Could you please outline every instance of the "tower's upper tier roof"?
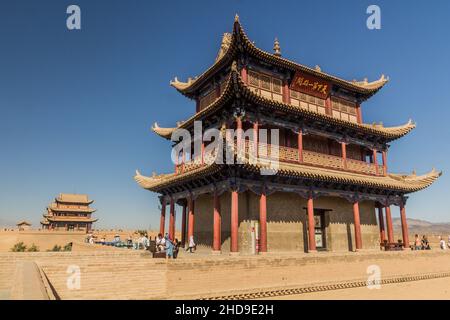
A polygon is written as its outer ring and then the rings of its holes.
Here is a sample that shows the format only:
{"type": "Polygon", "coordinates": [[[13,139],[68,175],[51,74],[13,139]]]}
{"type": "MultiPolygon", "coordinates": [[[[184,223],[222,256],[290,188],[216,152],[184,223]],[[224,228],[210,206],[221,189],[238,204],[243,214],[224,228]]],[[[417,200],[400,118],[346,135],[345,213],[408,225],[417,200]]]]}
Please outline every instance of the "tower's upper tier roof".
{"type": "Polygon", "coordinates": [[[93,200],[89,200],[88,195],[86,194],[72,194],[60,193],[58,197],[55,198],[55,201],[61,203],[74,203],[85,204],[89,204],[93,203],[93,200]]]}
{"type": "Polygon", "coordinates": [[[373,95],[390,80],[383,75],[377,80],[370,82],[366,79],[362,81],[348,81],[324,72],[319,68],[312,68],[298,63],[282,57],[278,54],[270,53],[256,47],[254,43],[249,39],[240,23],[239,18],[236,16],[233,28],[233,32],[224,34],[220,50],[215,63],[200,75],[194,78],[189,78],[187,82],[181,82],[177,77],[169,83],[183,94],[191,98],[195,96],[195,92],[214,74],[224,66],[230,64],[240,52],[244,52],[249,55],[271,64],[294,71],[300,71],[330,81],[335,84],[352,92],[360,94],[362,99],[366,99],[373,95]]]}
{"type": "Polygon", "coordinates": [[[362,124],[340,119],[286,103],[273,100],[256,94],[246,85],[237,69],[236,63],[232,62],[231,70],[223,91],[219,97],[209,105],[186,120],[180,123],[175,127],[166,128],[162,127],[155,123],[152,129],[155,133],[169,140],[173,132],[177,129],[186,129],[193,125],[194,121],[199,120],[213,113],[231,100],[234,95],[238,95],[258,104],[276,110],[281,110],[286,112],[298,114],[306,118],[319,121],[333,125],[340,126],[366,134],[377,135],[388,141],[392,141],[405,135],[417,126],[410,120],[406,123],[400,126],[386,127],[381,124],[362,124]]]}

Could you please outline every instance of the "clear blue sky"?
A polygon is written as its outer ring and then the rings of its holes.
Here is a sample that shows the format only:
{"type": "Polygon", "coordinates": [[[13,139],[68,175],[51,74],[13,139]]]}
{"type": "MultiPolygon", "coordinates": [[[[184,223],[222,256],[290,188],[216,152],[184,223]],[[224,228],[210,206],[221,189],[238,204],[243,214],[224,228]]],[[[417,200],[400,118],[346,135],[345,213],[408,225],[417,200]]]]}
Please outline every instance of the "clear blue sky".
{"type": "MultiPolygon", "coordinates": [[[[247,34],[261,48],[271,52],[275,36],[279,38],[284,56],[309,66],[320,65],[324,71],[348,79],[377,79],[383,72],[392,79],[376,96],[363,105],[363,117],[366,122],[381,121],[386,125],[402,124],[411,118],[419,125],[411,134],[393,143],[389,155],[389,169],[395,172],[427,172],[434,166],[445,173],[430,189],[411,195],[407,208],[407,217],[450,222],[448,205],[449,133],[450,82],[449,1],[268,1],[124,1],[64,0],[42,1],[4,0],[0,5],[0,220],[13,222],[24,218],[37,226],[46,205],[60,192],[88,193],[95,201],[99,222],[96,227],[157,227],[159,215],[156,195],[139,188],[133,179],[135,168],[146,174],[168,172],[174,170],[170,160],[170,143],[149,132],[154,120],[169,127],[193,113],[195,105],[169,86],[169,80],[176,76],[182,79],[199,74],[213,62],[223,33],[231,31],[234,15],[238,12],[247,34]],[[66,27],[66,7],[71,4],[79,4],[82,12],[82,31],[68,31],[66,27]],[[379,4],[382,15],[382,30],[371,31],[366,28],[366,7],[371,4],[379,4]]],[[[395,208],[394,217],[400,215],[395,208]]]]}

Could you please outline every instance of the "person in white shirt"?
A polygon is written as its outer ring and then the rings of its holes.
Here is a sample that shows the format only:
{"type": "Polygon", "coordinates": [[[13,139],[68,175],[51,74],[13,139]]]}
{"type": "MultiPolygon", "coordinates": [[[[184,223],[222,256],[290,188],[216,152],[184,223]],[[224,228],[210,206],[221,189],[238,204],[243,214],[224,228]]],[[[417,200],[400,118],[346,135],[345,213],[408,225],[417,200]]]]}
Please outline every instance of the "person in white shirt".
{"type": "Polygon", "coordinates": [[[165,251],[165,238],[161,235],[163,234],[159,233],[156,240],[156,245],[157,251],[165,251]]]}
{"type": "Polygon", "coordinates": [[[187,249],[185,250],[188,251],[191,253],[193,253],[193,249],[194,250],[196,249],[196,245],[194,241],[194,237],[191,235],[189,238],[189,244],[187,249]]]}
{"type": "Polygon", "coordinates": [[[447,246],[445,241],[442,236],[441,238],[440,236],[440,246],[442,250],[446,250],[447,248],[447,246]]]}

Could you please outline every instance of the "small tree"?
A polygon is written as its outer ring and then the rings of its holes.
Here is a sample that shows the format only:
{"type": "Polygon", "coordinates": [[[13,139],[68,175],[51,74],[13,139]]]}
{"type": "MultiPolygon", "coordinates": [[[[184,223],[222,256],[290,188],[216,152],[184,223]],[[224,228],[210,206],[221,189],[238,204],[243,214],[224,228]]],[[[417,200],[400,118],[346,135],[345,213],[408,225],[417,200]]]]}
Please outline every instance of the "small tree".
{"type": "Polygon", "coordinates": [[[56,252],[60,252],[62,249],[62,247],[58,245],[54,245],[54,247],[50,250],[47,251],[56,252]]]}
{"type": "Polygon", "coordinates": [[[12,252],[25,252],[27,248],[25,244],[22,242],[18,242],[20,243],[16,243],[11,249],[12,252]]]}
{"type": "Polygon", "coordinates": [[[72,249],[72,243],[68,243],[64,246],[63,251],[71,251],[72,249]]]}
{"type": "Polygon", "coordinates": [[[38,247],[33,243],[28,249],[27,251],[30,252],[39,252],[39,247],[38,247]]]}

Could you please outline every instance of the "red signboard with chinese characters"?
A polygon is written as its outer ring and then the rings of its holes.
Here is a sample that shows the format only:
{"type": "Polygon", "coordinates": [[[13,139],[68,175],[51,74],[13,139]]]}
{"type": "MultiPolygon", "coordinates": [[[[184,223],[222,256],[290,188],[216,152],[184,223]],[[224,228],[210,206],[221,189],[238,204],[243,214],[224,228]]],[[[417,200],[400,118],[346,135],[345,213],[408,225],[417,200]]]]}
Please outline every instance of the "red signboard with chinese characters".
{"type": "Polygon", "coordinates": [[[311,95],[319,97],[323,99],[326,99],[330,91],[331,84],[327,82],[316,77],[297,72],[294,77],[293,81],[291,82],[290,89],[302,92],[311,95]]]}

